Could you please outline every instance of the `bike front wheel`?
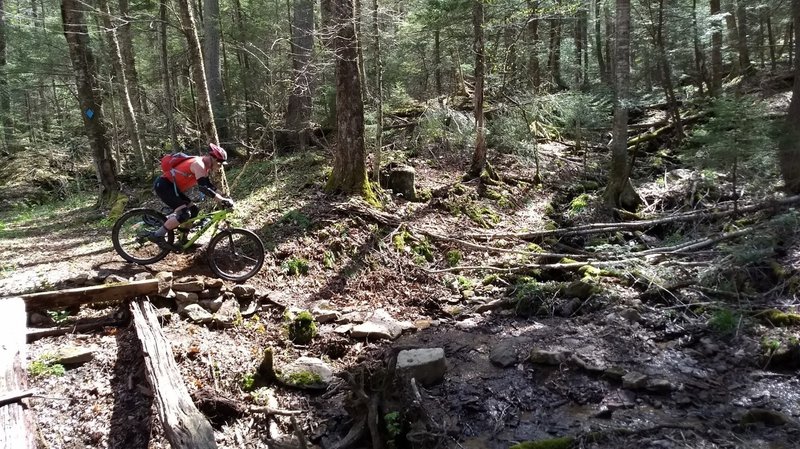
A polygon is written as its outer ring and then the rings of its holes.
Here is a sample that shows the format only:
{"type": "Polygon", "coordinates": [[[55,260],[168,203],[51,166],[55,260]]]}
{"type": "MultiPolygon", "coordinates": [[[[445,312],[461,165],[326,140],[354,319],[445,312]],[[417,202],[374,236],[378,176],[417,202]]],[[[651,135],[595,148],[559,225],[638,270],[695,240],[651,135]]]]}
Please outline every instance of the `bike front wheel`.
{"type": "Polygon", "coordinates": [[[232,228],[221,232],[212,238],[207,249],[207,257],[210,268],[217,276],[223,279],[237,282],[246,280],[258,273],[263,265],[265,257],[264,245],[256,234],[248,230],[236,228],[232,228]]]}
{"type": "MultiPolygon", "coordinates": [[[[160,247],[155,243],[149,241],[147,237],[150,233],[160,228],[166,220],[166,215],[151,209],[141,208],[130,210],[122,215],[115,223],[112,230],[112,243],[117,253],[126,261],[144,265],[154,263],[164,258],[170,251],[160,247]]],[[[169,231],[165,238],[170,245],[174,239],[173,231],[169,231]]]]}

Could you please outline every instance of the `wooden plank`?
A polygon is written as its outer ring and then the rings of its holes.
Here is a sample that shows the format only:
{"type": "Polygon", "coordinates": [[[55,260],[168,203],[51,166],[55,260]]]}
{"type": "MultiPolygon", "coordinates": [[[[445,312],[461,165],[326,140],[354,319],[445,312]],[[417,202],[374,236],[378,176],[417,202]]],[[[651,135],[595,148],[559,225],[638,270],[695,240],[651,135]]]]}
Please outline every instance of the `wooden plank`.
{"type": "MultiPolygon", "coordinates": [[[[27,376],[24,364],[26,359],[25,325],[26,321],[25,305],[23,299],[16,297],[0,301],[0,362],[0,396],[7,397],[27,390],[27,376]]],[[[34,435],[32,418],[20,401],[14,400],[0,407],[0,449],[35,449],[34,435]]]]}
{"type": "Polygon", "coordinates": [[[74,333],[84,333],[93,331],[97,331],[105,327],[119,327],[125,325],[128,321],[111,316],[82,319],[72,324],[53,327],[41,328],[27,328],[26,334],[27,342],[30,343],[42,338],[69,334],[74,333]]]}
{"type": "Polygon", "coordinates": [[[36,311],[56,309],[73,306],[98,302],[104,302],[121,301],[139,296],[157,294],[159,290],[159,279],[154,279],[136,281],[128,283],[110,284],[62,290],[21,295],[25,302],[28,311],[36,311]]]}
{"type": "Polygon", "coordinates": [[[163,334],[154,307],[147,301],[131,301],[131,308],[134,325],[143,349],[145,365],[148,378],[156,399],[156,407],[167,438],[173,449],[206,449],[217,448],[212,427],[206,418],[196,407],[192,401],[173,356],[172,347],[163,334]]]}

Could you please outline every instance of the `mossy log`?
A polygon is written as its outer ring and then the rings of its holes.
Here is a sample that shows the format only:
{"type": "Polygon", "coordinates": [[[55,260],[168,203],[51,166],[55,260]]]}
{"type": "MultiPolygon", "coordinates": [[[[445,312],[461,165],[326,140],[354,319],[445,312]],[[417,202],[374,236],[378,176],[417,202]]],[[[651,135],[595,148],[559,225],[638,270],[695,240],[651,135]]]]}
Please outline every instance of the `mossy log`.
{"type": "Polygon", "coordinates": [[[26,361],[25,326],[25,307],[23,301],[19,298],[0,299],[0,320],[4,330],[0,336],[0,392],[8,396],[8,403],[0,405],[0,443],[1,447],[19,449],[33,449],[37,446],[33,438],[35,434],[33,420],[29,410],[20,401],[27,389],[27,375],[24,368],[26,361]],[[17,396],[12,401],[11,396],[17,396]]]}

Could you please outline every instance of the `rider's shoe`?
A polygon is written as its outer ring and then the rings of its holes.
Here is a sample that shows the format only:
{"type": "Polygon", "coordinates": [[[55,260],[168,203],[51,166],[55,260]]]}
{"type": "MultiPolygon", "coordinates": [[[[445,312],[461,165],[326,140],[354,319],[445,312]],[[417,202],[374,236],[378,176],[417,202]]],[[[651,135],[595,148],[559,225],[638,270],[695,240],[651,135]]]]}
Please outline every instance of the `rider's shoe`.
{"type": "Polygon", "coordinates": [[[154,232],[147,235],[147,240],[154,243],[162,249],[170,251],[177,251],[179,248],[171,244],[166,240],[165,236],[157,236],[154,232]]]}

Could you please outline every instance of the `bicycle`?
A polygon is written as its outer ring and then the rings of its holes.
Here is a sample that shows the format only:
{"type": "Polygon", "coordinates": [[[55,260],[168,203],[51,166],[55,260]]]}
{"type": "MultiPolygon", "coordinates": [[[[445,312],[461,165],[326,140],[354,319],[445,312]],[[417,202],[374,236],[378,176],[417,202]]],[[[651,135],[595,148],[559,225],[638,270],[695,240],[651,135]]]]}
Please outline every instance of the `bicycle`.
{"type": "Polygon", "coordinates": [[[129,262],[144,265],[151,264],[163,259],[171,252],[187,252],[192,249],[199,238],[212,228],[212,236],[206,251],[206,256],[210,269],[220,278],[237,282],[246,280],[255,275],[263,265],[265,257],[264,245],[256,234],[246,229],[232,227],[227,218],[232,209],[224,209],[208,212],[202,212],[167,233],[165,240],[173,249],[163,248],[148,240],[148,235],[161,227],[167,218],[164,213],[148,208],[137,208],[126,212],[116,221],[112,229],[112,240],[114,248],[123,259],[129,262]]]}

